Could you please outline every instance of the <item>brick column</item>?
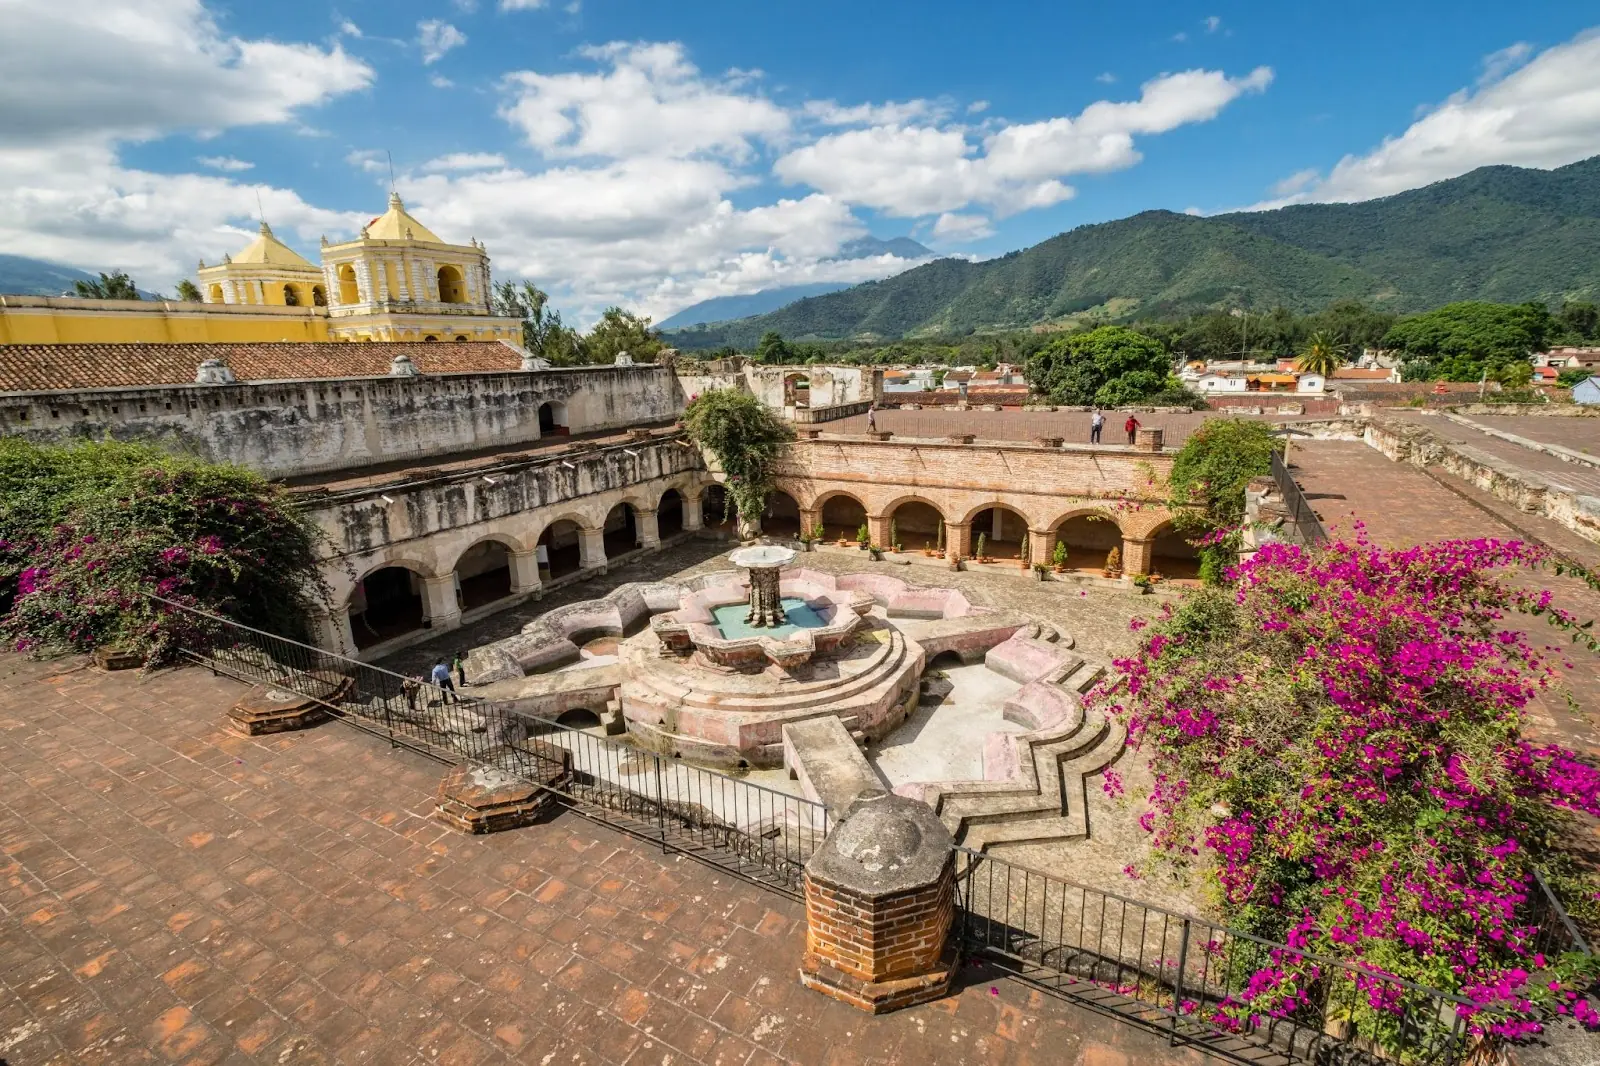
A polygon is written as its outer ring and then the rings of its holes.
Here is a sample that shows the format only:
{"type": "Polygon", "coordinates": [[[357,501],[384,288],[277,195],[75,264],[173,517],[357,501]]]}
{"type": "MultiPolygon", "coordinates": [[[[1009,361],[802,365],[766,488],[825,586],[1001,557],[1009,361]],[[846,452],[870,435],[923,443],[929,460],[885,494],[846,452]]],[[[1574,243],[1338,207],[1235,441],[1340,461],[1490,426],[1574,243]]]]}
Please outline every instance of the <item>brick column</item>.
{"type": "Polygon", "coordinates": [[[950,931],[954,916],[954,846],[951,836],[928,805],[878,789],[863,791],[804,869],[808,937],[799,975],[804,986],[876,1015],[947,995],[956,964],[950,931]]]}
{"type": "Polygon", "coordinates": [[[511,590],[513,595],[537,593],[541,588],[541,580],[539,576],[537,561],[537,550],[524,552],[512,551],[508,553],[511,578],[511,590]]]}
{"type": "Polygon", "coordinates": [[[635,509],[635,518],[640,546],[647,550],[653,550],[660,547],[660,540],[658,520],[658,514],[656,510],[635,509]]]}
{"type": "Polygon", "coordinates": [[[966,523],[947,523],[945,528],[946,532],[946,557],[963,560],[971,558],[972,552],[972,545],[971,526],[966,523]]]}
{"type": "Polygon", "coordinates": [[[891,547],[890,540],[890,518],[887,514],[878,516],[869,516],[867,522],[872,543],[888,551],[891,547]]]}
{"type": "Polygon", "coordinates": [[[1130,538],[1124,538],[1122,549],[1122,568],[1125,575],[1148,574],[1153,556],[1153,540],[1138,540],[1130,538]]]}
{"type": "Polygon", "coordinates": [[[579,545],[580,549],[580,568],[586,570],[603,568],[607,562],[604,544],[604,530],[600,527],[580,529],[579,545]]]}
{"type": "Polygon", "coordinates": [[[1054,530],[1030,529],[1030,564],[1050,564],[1055,545],[1055,534],[1054,530]]]}
{"type": "Polygon", "coordinates": [[[1136,431],[1135,450],[1143,452],[1158,452],[1162,450],[1164,445],[1164,431],[1159,428],[1141,428],[1136,431]]]}
{"type": "Polygon", "coordinates": [[[811,533],[821,521],[820,510],[816,509],[806,509],[802,508],[799,512],[799,516],[802,537],[809,537],[811,533]]]}
{"type": "Polygon", "coordinates": [[[461,613],[455,590],[454,572],[438,576],[423,578],[424,609],[430,628],[437,630],[456,628],[460,623],[461,613]]]}
{"type": "Polygon", "coordinates": [[[695,531],[703,528],[703,501],[701,496],[693,496],[683,495],[683,530],[688,531],[695,531]]]}

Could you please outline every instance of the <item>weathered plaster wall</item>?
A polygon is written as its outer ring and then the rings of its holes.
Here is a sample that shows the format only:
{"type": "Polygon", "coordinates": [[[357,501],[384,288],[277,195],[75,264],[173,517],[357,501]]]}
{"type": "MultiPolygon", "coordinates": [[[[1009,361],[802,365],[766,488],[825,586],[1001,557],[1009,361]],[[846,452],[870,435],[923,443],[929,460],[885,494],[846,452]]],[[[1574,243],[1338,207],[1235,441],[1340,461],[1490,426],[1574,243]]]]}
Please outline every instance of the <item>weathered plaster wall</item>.
{"type": "Polygon", "coordinates": [[[566,405],[566,426],[574,433],[668,421],[680,410],[668,369],[643,365],[634,367],[585,367],[542,371],[156,387],[0,395],[0,433],[48,443],[79,439],[141,441],[212,460],[238,463],[275,478],[319,473],[411,458],[425,458],[498,445],[515,446],[539,439],[538,408],[547,401],[566,405]]]}

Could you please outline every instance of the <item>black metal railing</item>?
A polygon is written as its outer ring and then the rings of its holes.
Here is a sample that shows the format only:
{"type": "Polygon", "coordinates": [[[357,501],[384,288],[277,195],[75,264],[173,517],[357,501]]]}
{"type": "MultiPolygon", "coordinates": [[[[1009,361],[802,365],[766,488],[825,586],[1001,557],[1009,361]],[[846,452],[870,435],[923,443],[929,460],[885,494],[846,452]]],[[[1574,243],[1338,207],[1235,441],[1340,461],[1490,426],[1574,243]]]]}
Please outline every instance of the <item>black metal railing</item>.
{"type": "Polygon", "coordinates": [[[1330,540],[1320,519],[1307,500],[1280,453],[1274,451],[1271,457],[1271,471],[1299,540],[1303,544],[1313,547],[1324,545],[1330,540]]]}
{"type": "MultiPolygon", "coordinates": [[[[958,907],[955,932],[965,950],[1008,964],[1019,975],[1094,1008],[1168,1033],[1174,1043],[1200,1044],[1215,1054],[1247,1062],[1400,1062],[1425,1066],[1452,1066],[1484,1051],[1465,1014],[1473,1009],[1465,999],[1362,967],[1267,940],[1200,918],[1067,881],[961,847],[957,855],[958,907]]],[[[1552,948],[1588,951],[1553,895],[1547,896],[1558,917],[1551,928],[1552,948]]]]}
{"type": "Polygon", "coordinates": [[[1592,950],[1576,924],[1547,882],[1542,871],[1534,868],[1535,884],[1530,900],[1536,931],[1532,950],[1549,957],[1574,953],[1590,955],[1592,950]]]}
{"type": "Polygon", "coordinates": [[[408,677],[158,598],[166,610],[180,613],[185,622],[178,652],[183,659],[244,682],[272,686],[317,702],[340,721],[443,763],[494,766],[552,792],[573,811],[797,897],[804,865],[830,828],[828,812],[822,804],[702,768],[584,729],[442,688],[425,679],[408,677]],[[548,773],[553,755],[570,771],[557,777],[548,773]]]}

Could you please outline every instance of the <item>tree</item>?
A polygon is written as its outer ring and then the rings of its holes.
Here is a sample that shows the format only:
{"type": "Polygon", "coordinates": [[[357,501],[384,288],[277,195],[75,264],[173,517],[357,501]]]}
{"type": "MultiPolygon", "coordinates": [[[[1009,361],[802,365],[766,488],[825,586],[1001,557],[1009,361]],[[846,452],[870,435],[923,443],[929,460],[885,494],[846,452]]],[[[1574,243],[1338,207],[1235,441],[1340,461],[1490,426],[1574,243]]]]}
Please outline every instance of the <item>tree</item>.
{"type": "Polygon", "coordinates": [[[141,297],[135,284],[125,272],[118,271],[110,274],[100,273],[98,279],[73,281],[75,295],[82,298],[112,300],[140,300],[141,297]]]}
{"type": "Polygon", "coordinates": [[[1591,302],[1569,301],[1564,303],[1554,322],[1555,342],[1564,344],[1579,345],[1600,340],[1600,308],[1591,302]]]}
{"type": "Polygon", "coordinates": [[[780,333],[776,331],[768,331],[762,335],[754,355],[755,359],[766,364],[783,364],[791,361],[793,352],[780,333]]]}
{"type": "Polygon", "coordinates": [[[1331,378],[1335,371],[1346,361],[1349,346],[1321,331],[1317,331],[1308,338],[1298,357],[1296,365],[1301,372],[1320,375],[1324,378],[1331,378]]]}
{"type": "Polygon", "coordinates": [[[1547,309],[1540,303],[1508,305],[1469,301],[1449,304],[1435,310],[1401,320],[1384,336],[1383,347],[1402,353],[1403,363],[1414,364],[1417,372],[1430,371],[1429,377],[1450,381],[1476,381],[1486,374],[1495,381],[1510,373],[1512,364],[1526,364],[1531,353],[1542,350],[1553,323],[1547,309]]]}
{"type": "Polygon", "coordinates": [[[666,346],[658,333],[650,328],[651,317],[637,315],[612,305],[603,312],[601,318],[583,339],[582,347],[590,363],[612,363],[616,356],[625,352],[637,362],[650,362],[666,346]]]}
{"type": "Polygon", "coordinates": [[[1102,326],[1090,331],[1058,337],[1028,358],[1024,373],[1031,388],[1058,404],[1116,406],[1134,403],[1163,390],[1172,361],[1160,343],[1145,334],[1120,326],[1102,326]]]}
{"type": "Polygon", "coordinates": [[[1205,422],[1187,439],[1174,462],[1167,484],[1174,513],[1191,514],[1198,508],[1202,524],[1214,529],[1238,526],[1243,521],[1245,488],[1252,479],[1270,473],[1272,453],[1282,449],[1266,422],[1214,418],[1205,422]]]}
{"type": "Polygon", "coordinates": [[[203,302],[202,293],[192,280],[185,278],[178,282],[176,288],[176,295],[178,300],[184,302],[203,302]]]}
{"type": "Polygon", "coordinates": [[[733,389],[713,389],[697,397],[685,409],[683,420],[690,439],[714,457],[727,478],[727,491],[745,525],[756,522],[764,510],[772,479],[771,468],[783,447],[793,438],[793,431],[751,393],[733,389]]]}
{"type": "Polygon", "coordinates": [[[1586,380],[1595,374],[1592,370],[1581,368],[1570,368],[1559,371],[1557,378],[1557,385],[1564,388],[1570,388],[1586,380]]]}
{"type": "Polygon", "coordinates": [[[523,281],[520,286],[510,281],[502,281],[495,286],[493,303],[496,315],[521,318],[523,347],[533,356],[549,360],[553,365],[564,366],[578,362],[578,339],[575,332],[564,325],[559,312],[548,307],[548,295],[531,281],[523,281]]]}

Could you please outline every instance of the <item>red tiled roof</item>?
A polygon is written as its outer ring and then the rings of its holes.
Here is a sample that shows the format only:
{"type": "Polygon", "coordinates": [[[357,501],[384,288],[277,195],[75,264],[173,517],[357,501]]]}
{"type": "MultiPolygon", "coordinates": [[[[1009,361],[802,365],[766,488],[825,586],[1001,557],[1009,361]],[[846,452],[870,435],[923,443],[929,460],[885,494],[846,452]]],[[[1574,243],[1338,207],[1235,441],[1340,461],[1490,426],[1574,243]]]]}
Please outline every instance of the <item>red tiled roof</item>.
{"type": "Polygon", "coordinates": [[[211,358],[224,361],[240,381],[329,379],[388,375],[393,357],[406,353],[423,374],[515,371],[521,367],[521,354],[510,346],[494,341],[466,342],[409,342],[333,343],[299,342],[255,343],[0,345],[0,391],[41,391],[183,384],[194,383],[199,364],[211,358]]]}
{"type": "Polygon", "coordinates": [[[1394,372],[1386,369],[1374,369],[1346,367],[1335,370],[1332,376],[1333,380],[1355,380],[1388,381],[1394,372]]]}

